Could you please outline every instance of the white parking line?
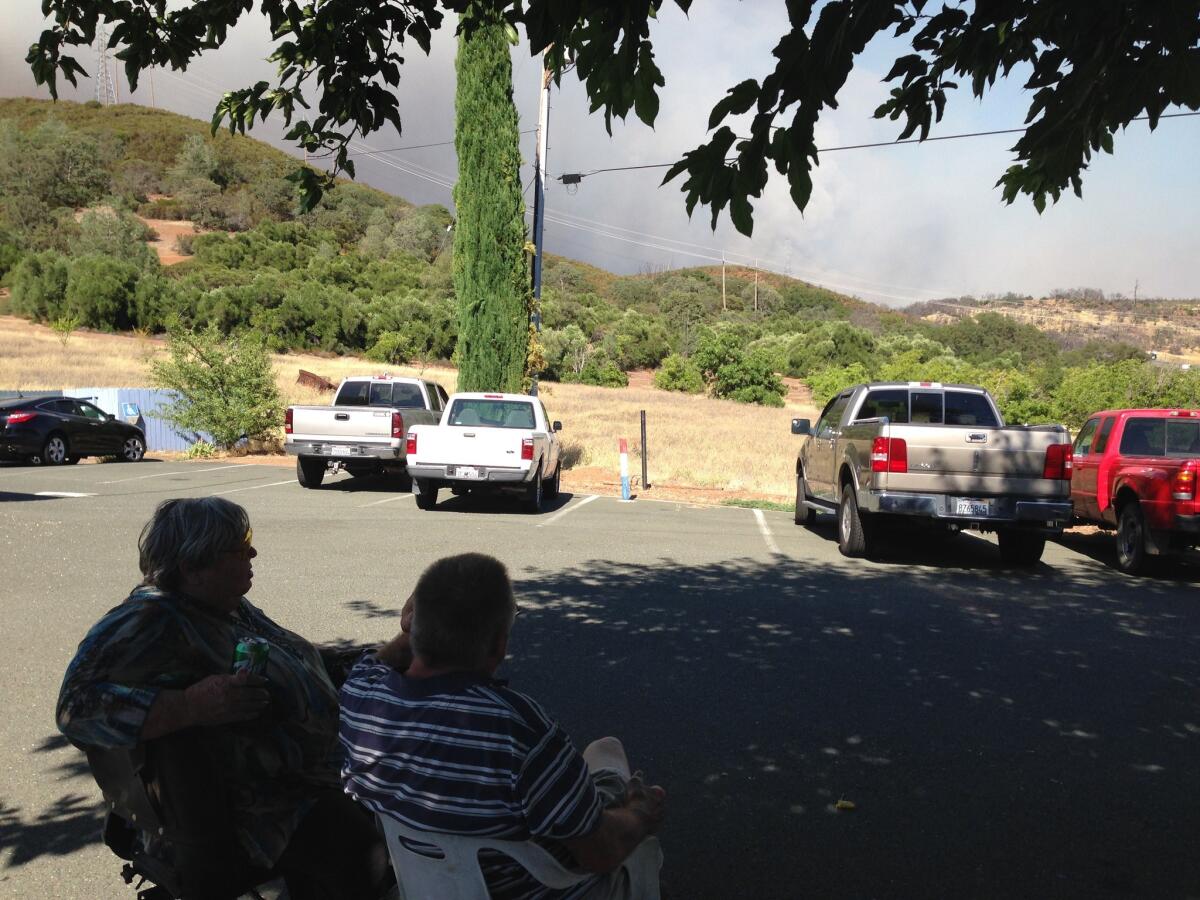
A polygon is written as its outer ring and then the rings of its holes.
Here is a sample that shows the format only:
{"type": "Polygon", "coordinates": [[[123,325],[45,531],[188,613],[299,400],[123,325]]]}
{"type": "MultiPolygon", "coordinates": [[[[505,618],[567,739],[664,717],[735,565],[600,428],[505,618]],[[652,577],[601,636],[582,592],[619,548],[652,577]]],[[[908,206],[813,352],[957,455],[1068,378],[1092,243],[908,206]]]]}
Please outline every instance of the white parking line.
{"type": "Polygon", "coordinates": [[[184,474],[207,472],[238,467],[243,464],[232,464],[199,469],[192,469],[167,472],[161,472],[153,474],[100,482],[98,484],[104,485],[122,483],[136,480],[140,480],[184,474]]]}
{"type": "Polygon", "coordinates": [[[597,499],[599,495],[589,495],[573,506],[568,506],[557,513],[549,519],[544,522],[539,523],[536,527],[544,527],[552,524],[564,516],[597,499]]]}
{"type": "Polygon", "coordinates": [[[258,489],[288,484],[297,485],[295,478],[288,480],[265,484],[239,488],[226,491],[217,492],[208,496],[223,496],[229,494],[258,489]]]}
{"type": "Polygon", "coordinates": [[[98,496],[93,493],[68,492],[62,491],[45,491],[43,492],[36,492],[33,496],[60,498],[84,498],[98,496]]]}
{"type": "Polygon", "coordinates": [[[358,506],[358,508],[365,508],[384,504],[413,497],[413,493],[403,493],[397,495],[358,506]]]}
{"type": "Polygon", "coordinates": [[[769,550],[772,554],[778,555],[782,555],[779,547],[774,539],[772,534],[761,509],[752,509],[754,515],[760,530],[763,535],[769,550]]]}

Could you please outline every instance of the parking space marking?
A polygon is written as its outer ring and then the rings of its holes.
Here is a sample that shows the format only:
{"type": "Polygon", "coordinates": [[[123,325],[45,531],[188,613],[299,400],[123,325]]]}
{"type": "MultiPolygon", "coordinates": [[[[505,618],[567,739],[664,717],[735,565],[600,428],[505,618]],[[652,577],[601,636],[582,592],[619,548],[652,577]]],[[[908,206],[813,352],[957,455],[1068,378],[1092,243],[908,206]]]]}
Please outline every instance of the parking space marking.
{"type": "Polygon", "coordinates": [[[231,464],[221,466],[198,469],[191,469],[157,473],[153,474],[100,482],[98,484],[105,485],[122,483],[137,480],[141,480],[176,475],[207,472],[239,467],[244,464],[231,464]]]}
{"type": "Polygon", "coordinates": [[[358,506],[358,508],[365,508],[384,504],[413,497],[414,495],[410,492],[408,493],[404,493],[358,506]]]}
{"type": "Polygon", "coordinates": [[[63,491],[44,491],[42,492],[36,492],[33,496],[60,498],[84,498],[98,496],[94,493],[69,492],[63,491]]]}
{"type": "Polygon", "coordinates": [[[294,478],[283,481],[240,488],[225,491],[216,492],[208,496],[223,496],[229,494],[258,489],[290,484],[295,485],[297,484],[296,480],[294,478]]]}
{"type": "Polygon", "coordinates": [[[759,528],[766,542],[768,548],[771,553],[775,555],[782,555],[781,551],[772,534],[761,509],[755,508],[753,512],[759,528]]]}
{"type": "Polygon", "coordinates": [[[553,524],[559,519],[568,514],[597,499],[599,495],[589,495],[574,506],[569,505],[544,522],[539,523],[536,527],[544,527],[553,524]]]}

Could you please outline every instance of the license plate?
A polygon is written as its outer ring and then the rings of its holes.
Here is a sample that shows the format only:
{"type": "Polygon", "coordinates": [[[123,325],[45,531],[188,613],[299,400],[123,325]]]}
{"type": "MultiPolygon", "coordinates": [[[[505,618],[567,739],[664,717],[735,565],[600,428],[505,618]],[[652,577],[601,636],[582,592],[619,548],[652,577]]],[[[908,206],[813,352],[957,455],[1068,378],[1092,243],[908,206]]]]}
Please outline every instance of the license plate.
{"type": "Polygon", "coordinates": [[[476,480],[483,478],[483,473],[479,468],[475,467],[460,466],[456,468],[455,476],[461,479],[476,480]]]}
{"type": "Polygon", "coordinates": [[[329,454],[335,456],[349,456],[354,452],[350,446],[342,445],[331,445],[329,448],[329,454]]]}
{"type": "Polygon", "coordinates": [[[974,500],[957,498],[955,501],[955,516],[987,517],[991,515],[991,502],[984,500],[974,500]]]}

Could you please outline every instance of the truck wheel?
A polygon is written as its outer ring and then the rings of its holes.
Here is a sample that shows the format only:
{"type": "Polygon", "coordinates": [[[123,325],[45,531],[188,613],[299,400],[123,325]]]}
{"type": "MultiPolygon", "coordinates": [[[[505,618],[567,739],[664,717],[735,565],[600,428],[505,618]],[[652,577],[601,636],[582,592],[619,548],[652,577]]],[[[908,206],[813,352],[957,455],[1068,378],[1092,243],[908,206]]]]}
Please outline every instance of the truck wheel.
{"type": "Polygon", "coordinates": [[[548,481],[547,485],[544,489],[545,497],[550,500],[554,500],[558,498],[560,492],[561,472],[561,462],[556,467],[554,474],[548,481]]]}
{"type": "Polygon", "coordinates": [[[1144,572],[1148,564],[1144,516],[1137,501],[1131,499],[1121,507],[1118,518],[1118,526],[1116,538],[1117,566],[1124,573],[1134,575],[1144,572]]]}
{"type": "Polygon", "coordinates": [[[816,522],[817,514],[815,510],[804,507],[804,501],[807,497],[806,480],[802,475],[797,475],[796,484],[796,499],[794,519],[796,525],[803,525],[811,528],[816,522]]]}
{"type": "Polygon", "coordinates": [[[323,480],[327,466],[326,462],[323,458],[303,457],[297,457],[297,465],[296,470],[298,483],[305,488],[316,488],[320,486],[323,480]]]}
{"type": "Polygon", "coordinates": [[[852,558],[867,556],[869,545],[869,532],[859,511],[853,485],[848,484],[843,487],[838,515],[839,526],[838,531],[839,549],[842,554],[852,558]]]}
{"type": "Polygon", "coordinates": [[[413,478],[413,488],[416,504],[420,510],[433,510],[437,502],[438,492],[438,487],[431,482],[425,479],[417,479],[413,478]]]}
{"type": "Polygon", "coordinates": [[[1044,535],[1013,530],[1000,530],[998,534],[999,551],[1002,561],[1010,565],[1025,566],[1031,566],[1037,563],[1043,555],[1046,539],[1044,535]]]}
{"type": "Polygon", "coordinates": [[[540,464],[538,469],[534,474],[532,479],[527,488],[523,500],[523,504],[527,512],[536,513],[540,512],[542,507],[544,498],[543,481],[541,475],[540,464]]]}

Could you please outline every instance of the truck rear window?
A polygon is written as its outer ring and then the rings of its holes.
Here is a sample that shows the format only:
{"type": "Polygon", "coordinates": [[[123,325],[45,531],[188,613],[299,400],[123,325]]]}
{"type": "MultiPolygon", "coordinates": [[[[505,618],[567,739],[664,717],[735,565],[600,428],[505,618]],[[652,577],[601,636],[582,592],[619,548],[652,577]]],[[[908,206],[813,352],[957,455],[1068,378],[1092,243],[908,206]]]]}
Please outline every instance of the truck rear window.
{"type": "Polygon", "coordinates": [[[477,426],[522,429],[531,429],[535,427],[534,411],[531,402],[479,399],[456,399],[451,406],[448,421],[449,426],[477,426]]]}
{"type": "Polygon", "coordinates": [[[991,406],[985,396],[979,393],[949,390],[945,392],[945,424],[965,426],[996,427],[999,423],[991,406]]]}
{"type": "Polygon", "coordinates": [[[1119,450],[1122,455],[1145,456],[1163,456],[1165,451],[1165,422],[1160,419],[1127,419],[1119,450]]]}
{"type": "Polygon", "coordinates": [[[425,408],[425,400],[418,385],[407,383],[395,383],[383,381],[357,381],[344,383],[335,400],[335,405],[408,408],[425,408]]]}
{"type": "Polygon", "coordinates": [[[1167,420],[1166,427],[1166,450],[1168,456],[1200,456],[1200,421],[1175,421],[1167,420]]]}
{"type": "Polygon", "coordinates": [[[905,424],[909,422],[908,401],[908,389],[883,389],[869,391],[863,401],[856,415],[857,420],[886,417],[893,423],[898,424],[905,424]]]}

